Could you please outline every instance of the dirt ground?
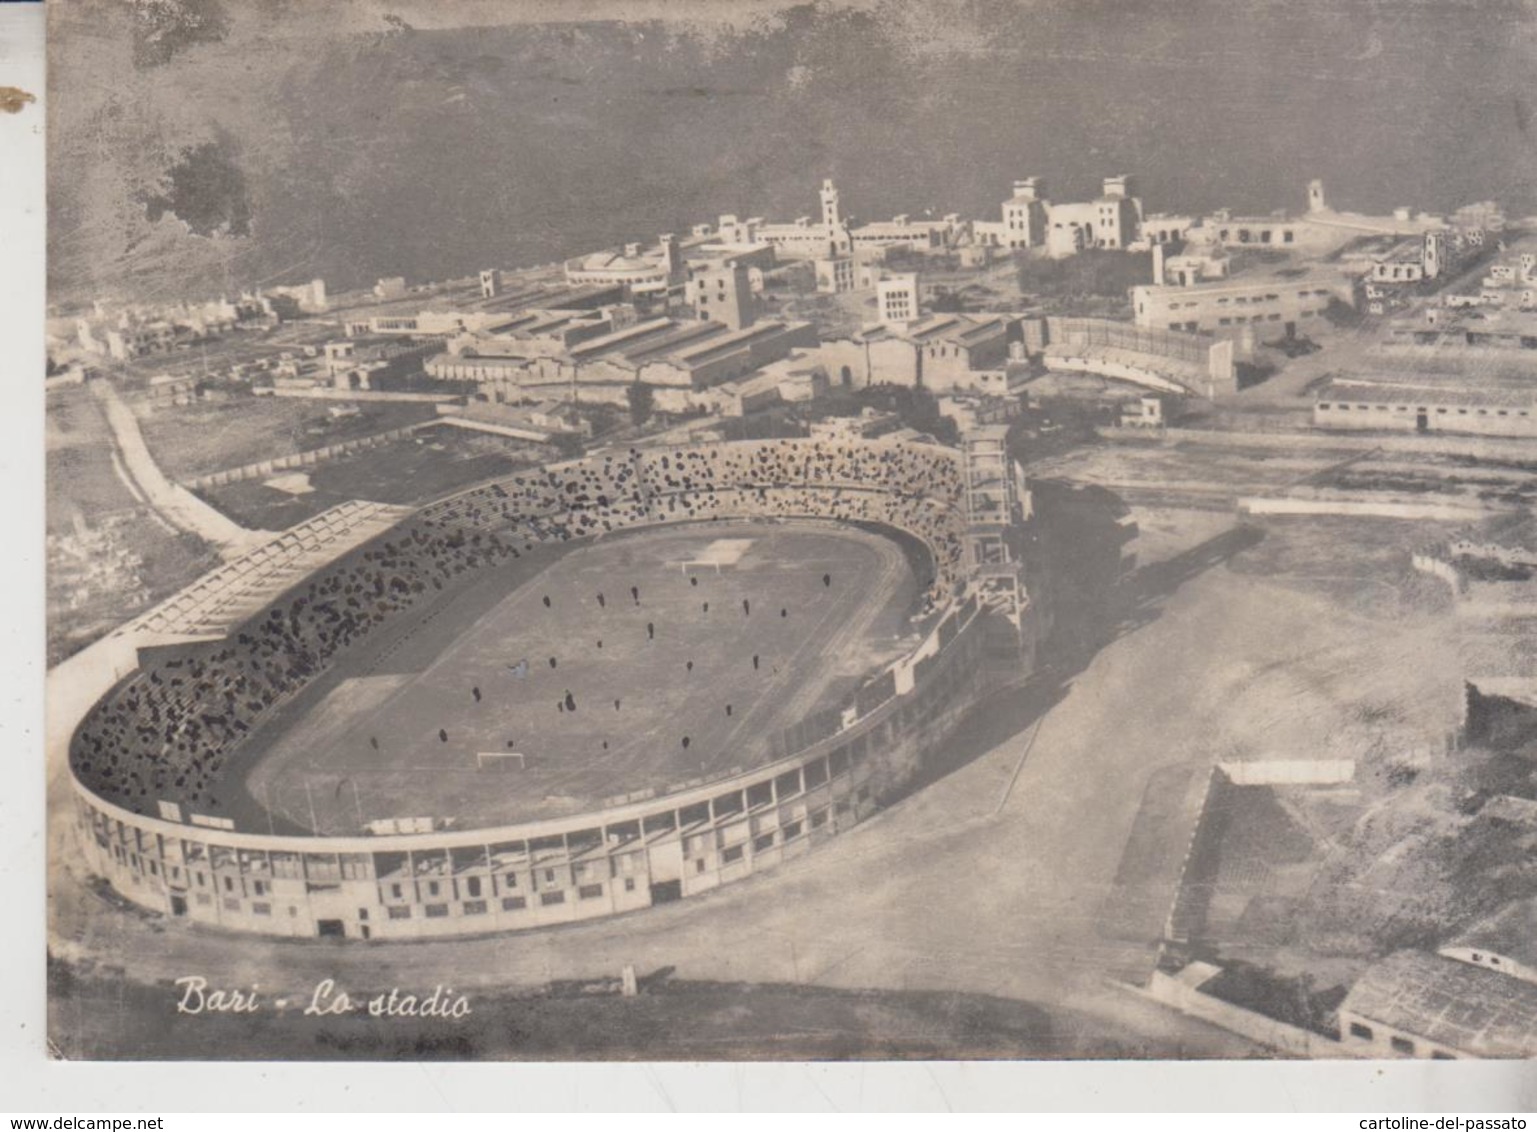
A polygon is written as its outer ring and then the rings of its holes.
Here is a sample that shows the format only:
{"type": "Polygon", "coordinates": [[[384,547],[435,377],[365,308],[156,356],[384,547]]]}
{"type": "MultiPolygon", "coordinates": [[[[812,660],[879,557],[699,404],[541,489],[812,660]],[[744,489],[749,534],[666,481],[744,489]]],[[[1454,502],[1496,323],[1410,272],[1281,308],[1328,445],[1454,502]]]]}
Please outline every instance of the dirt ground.
{"type": "Polygon", "coordinates": [[[362,653],[337,674],[327,697],[277,732],[253,735],[252,747],[273,744],[250,774],[247,791],[302,827],[315,812],[325,832],[353,832],[361,820],[416,816],[451,817],[462,829],[596,808],[608,797],[753,765],[771,756],[776,732],[849,691],[869,666],[872,646],[888,651],[917,592],[899,548],[873,535],[831,525],[710,525],[632,536],[577,548],[490,606],[462,602],[433,610],[421,629],[383,659],[362,653]],[[685,575],[677,565],[724,538],[750,542],[736,566],[685,575]],[[525,756],[518,766],[478,767],[477,753],[511,750],[525,756]]]}
{"type": "Polygon", "coordinates": [[[358,415],[334,420],[326,411],[335,403],[301,398],[257,397],[236,393],[225,399],[140,411],[140,426],[152,454],[168,477],[179,481],[381,433],[435,418],[432,404],[375,403],[360,405],[358,415]]]}
{"type": "Polygon", "coordinates": [[[285,491],[259,478],[207,489],[200,493],[211,504],[243,525],[268,530],[283,530],[349,500],[358,499],[390,504],[413,505],[428,502],[469,486],[539,462],[550,450],[522,442],[442,425],[347,456],[329,460],[304,471],[301,492],[285,491]]]}

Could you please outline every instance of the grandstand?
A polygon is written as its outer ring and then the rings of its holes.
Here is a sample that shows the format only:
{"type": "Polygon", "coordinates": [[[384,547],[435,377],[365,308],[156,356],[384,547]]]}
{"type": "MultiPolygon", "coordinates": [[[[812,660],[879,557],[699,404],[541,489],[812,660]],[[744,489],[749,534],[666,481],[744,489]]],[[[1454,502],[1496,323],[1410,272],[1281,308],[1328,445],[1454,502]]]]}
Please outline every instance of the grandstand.
{"type": "Polygon", "coordinates": [[[1209,399],[1237,390],[1232,343],[1196,334],[1138,327],[1132,324],[1099,319],[1048,317],[1043,361],[1049,370],[1089,373],[1176,395],[1193,395],[1209,399]]]}
{"type": "Polygon", "coordinates": [[[217,569],[114,633],[118,637],[187,639],[220,637],[267,605],[299,579],[311,573],[397,523],[410,509],[370,502],[348,501],[292,528],[217,569]]]}
{"type": "MultiPolygon", "coordinates": [[[[87,856],[124,896],[167,912],[242,930],[301,935],[417,935],[504,929],[618,911],[676,898],[770,865],[862,819],[915,774],[929,748],[980,691],[982,608],[970,591],[971,564],[960,454],[937,446],[893,443],[777,440],[615,452],[507,476],[422,509],[303,577],[299,563],[333,539],[359,538],[357,525],[314,525],[247,568],[271,585],[298,582],[216,638],[150,654],[86,714],[69,744],[87,856]],[[776,763],[592,813],[493,830],[327,838],[193,828],[154,814],[218,815],[228,781],[250,770],[250,736],[347,652],[440,594],[538,549],[653,524],[776,518],[832,519],[895,528],[920,540],[930,555],[929,577],[921,578],[934,621],[919,647],[776,745],[776,763]],[[497,877],[498,861],[529,870],[497,877]],[[463,876],[464,886],[414,878],[463,876]],[[272,914],[277,890],[288,913],[272,914]]],[[[181,618],[156,624],[212,628],[239,606],[233,601],[174,604],[181,618]]],[[[225,584],[255,596],[238,572],[225,584]]]]}

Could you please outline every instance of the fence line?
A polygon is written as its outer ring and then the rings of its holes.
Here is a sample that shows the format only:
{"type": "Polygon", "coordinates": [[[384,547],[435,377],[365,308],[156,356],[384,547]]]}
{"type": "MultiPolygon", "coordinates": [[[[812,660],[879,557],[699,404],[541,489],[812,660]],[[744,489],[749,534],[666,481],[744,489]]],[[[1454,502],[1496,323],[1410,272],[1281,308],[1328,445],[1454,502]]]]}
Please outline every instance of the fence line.
{"type": "Polygon", "coordinates": [[[187,486],[196,490],[242,482],[254,478],[265,478],[286,470],[314,466],[322,461],[361,452],[405,437],[425,427],[435,426],[441,422],[433,419],[320,448],[291,454],[199,476],[187,482],[187,486]]]}

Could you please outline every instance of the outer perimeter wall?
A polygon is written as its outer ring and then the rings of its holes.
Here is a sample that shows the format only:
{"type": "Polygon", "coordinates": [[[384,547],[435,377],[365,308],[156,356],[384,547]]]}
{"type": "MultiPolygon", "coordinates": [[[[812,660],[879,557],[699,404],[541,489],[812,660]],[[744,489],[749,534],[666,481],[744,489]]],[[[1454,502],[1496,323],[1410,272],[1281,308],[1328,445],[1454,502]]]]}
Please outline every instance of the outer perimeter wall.
{"type": "MultiPolygon", "coordinates": [[[[192,825],[136,813],[101,798],[75,777],[79,842],[88,866],[134,903],[177,917],[232,930],[284,936],[386,939],[506,931],[619,913],[690,896],[777,865],[854,826],[909,786],[966,709],[986,690],[983,637],[991,615],[968,596],[953,525],[958,478],[954,454],[936,447],[780,444],[772,454],[758,445],[713,445],[711,458],[642,467],[640,502],[624,501],[626,525],[771,514],[884,520],[919,537],[933,553],[939,617],[917,651],[867,682],[835,718],[808,722],[803,746],[771,764],[659,798],[639,799],[598,812],[495,829],[349,838],[286,837],[192,825]]],[[[537,527],[545,537],[576,537],[613,523],[618,498],[587,510],[580,522],[550,506],[531,516],[504,508],[498,521],[506,529],[537,527]]],[[[479,490],[435,506],[437,514],[480,522],[486,501],[515,494],[505,488],[479,490]]],[[[537,489],[558,498],[578,478],[552,468],[537,489]]],[[[595,491],[617,478],[607,466],[595,491]]]]}

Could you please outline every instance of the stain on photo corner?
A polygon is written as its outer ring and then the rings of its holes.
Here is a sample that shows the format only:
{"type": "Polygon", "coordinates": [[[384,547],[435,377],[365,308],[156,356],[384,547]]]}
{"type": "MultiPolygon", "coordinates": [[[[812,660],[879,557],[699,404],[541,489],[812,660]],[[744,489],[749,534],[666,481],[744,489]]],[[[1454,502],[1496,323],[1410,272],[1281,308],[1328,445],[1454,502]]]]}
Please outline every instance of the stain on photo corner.
{"type": "Polygon", "coordinates": [[[36,95],[19,88],[10,86],[0,86],[0,111],[13,114],[18,113],[27,105],[36,101],[36,95]]]}

